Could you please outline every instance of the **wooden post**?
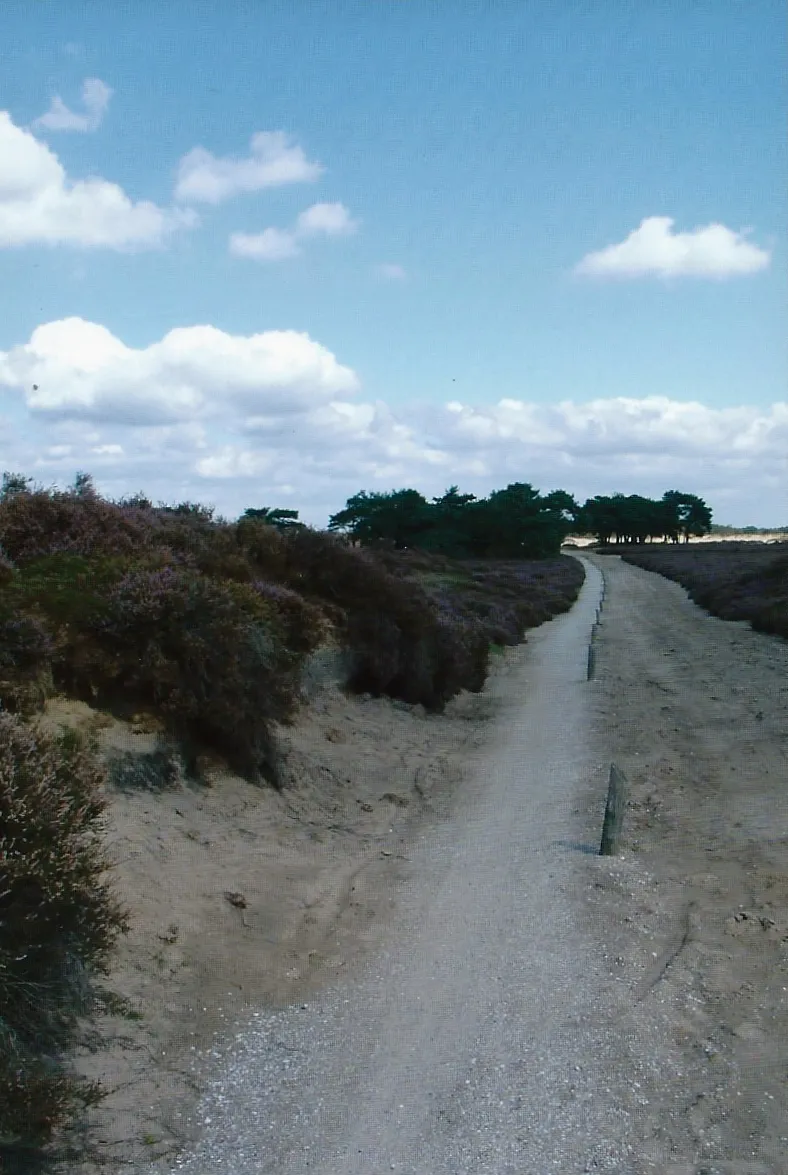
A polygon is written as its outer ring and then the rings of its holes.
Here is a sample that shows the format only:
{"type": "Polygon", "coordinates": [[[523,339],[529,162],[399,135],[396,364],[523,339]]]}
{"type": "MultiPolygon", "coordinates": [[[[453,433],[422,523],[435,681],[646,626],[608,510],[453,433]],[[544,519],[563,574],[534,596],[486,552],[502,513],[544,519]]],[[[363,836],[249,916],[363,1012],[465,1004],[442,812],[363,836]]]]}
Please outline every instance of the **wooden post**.
{"type": "Polygon", "coordinates": [[[595,668],[595,655],[596,651],[593,643],[590,643],[588,650],[587,676],[587,680],[593,679],[595,668]]]}
{"type": "Polygon", "coordinates": [[[608,794],[604,819],[599,855],[616,855],[621,834],[626,803],[626,780],[623,774],[611,763],[608,794]]]}

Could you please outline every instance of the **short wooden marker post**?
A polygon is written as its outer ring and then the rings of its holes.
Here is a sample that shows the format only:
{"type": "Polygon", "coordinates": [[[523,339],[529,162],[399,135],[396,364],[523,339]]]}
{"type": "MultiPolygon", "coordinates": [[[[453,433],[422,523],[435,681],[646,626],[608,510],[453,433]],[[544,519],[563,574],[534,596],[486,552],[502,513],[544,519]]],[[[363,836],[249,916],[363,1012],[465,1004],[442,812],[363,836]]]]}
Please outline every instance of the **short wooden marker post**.
{"type": "Polygon", "coordinates": [[[608,793],[599,855],[611,856],[617,854],[618,844],[622,830],[624,813],[626,805],[626,780],[623,774],[611,762],[608,793]]]}
{"type": "Polygon", "coordinates": [[[590,642],[588,649],[587,676],[587,680],[592,680],[595,671],[596,651],[594,644],[590,642]]]}

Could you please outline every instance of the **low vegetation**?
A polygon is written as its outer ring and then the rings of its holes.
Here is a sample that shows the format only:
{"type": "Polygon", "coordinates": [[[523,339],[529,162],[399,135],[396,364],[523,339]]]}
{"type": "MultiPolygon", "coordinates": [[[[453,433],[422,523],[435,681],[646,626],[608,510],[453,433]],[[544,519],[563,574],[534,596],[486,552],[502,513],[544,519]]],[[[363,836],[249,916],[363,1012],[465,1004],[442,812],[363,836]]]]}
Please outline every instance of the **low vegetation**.
{"type": "Polygon", "coordinates": [[[107,868],[101,838],[103,812],[102,771],[94,757],[68,734],[56,740],[36,734],[17,717],[0,713],[0,860],[3,864],[0,891],[0,1166],[3,1171],[33,1171],[36,1149],[48,1142],[55,1130],[102,1096],[96,1084],[75,1079],[64,1059],[71,1048],[84,1041],[82,1022],[105,997],[94,979],[105,967],[116,938],[126,927],[126,916],[113,897],[105,877],[107,868]]]}
{"type": "Polygon", "coordinates": [[[348,536],[306,528],[292,511],[251,509],[233,523],[199,505],[155,506],[141,495],[114,503],[100,498],[86,474],[65,491],[39,489],[20,475],[6,475],[0,493],[0,1117],[0,1167],[34,1170],[34,1155],[102,1091],[73,1077],[66,1058],[102,997],[95,982],[127,920],[106,883],[100,836],[108,781],[100,764],[72,735],[45,739],[31,720],[53,694],[81,700],[123,718],[146,711],[155,717],[189,771],[198,776],[202,751],[213,751],[249,780],[280,786],[275,724],[292,720],[299,702],[303,661],[321,643],[336,641],[350,654],[350,689],[405,700],[438,712],[461,690],[481,690],[493,649],[520,642],[527,629],[570,607],[583,580],[582,565],[556,552],[561,528],[534,560],[457,559],[384,541],[363,550],[348,536]]]}
{"type": "Polygon", "coordinates": [[[725,541],[675,548],[651,546],[628,551],[622,556],[626,561],[673,579],[686,588],[693,601],[723,619],[749,621],[754,629],[788,638],[788,543],[764,544],[753,541],[739,543],[725,541]]]}

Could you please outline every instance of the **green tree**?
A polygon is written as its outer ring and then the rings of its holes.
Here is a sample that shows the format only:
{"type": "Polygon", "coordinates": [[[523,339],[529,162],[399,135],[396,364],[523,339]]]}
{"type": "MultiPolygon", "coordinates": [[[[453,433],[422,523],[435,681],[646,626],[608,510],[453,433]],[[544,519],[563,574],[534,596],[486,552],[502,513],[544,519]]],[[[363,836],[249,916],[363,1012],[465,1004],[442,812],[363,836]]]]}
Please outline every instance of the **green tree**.
{"type": "Polygon", "coordinates": [[[17,473],[5,471],[2,476],[2,484],[0,487],[0,500],[7,498],[19,493],[31,492],[32,482],[33,479],[17,473]]]}
{"type": "Polygon", "coordinates": [[[328,525],[328,530],[346,533],[364,545],[387,544],[399,549],[421,545],[420,541],[432,525],[431,506],[417,490],[403,489],[397,491],[368,493],[363,491],[348,499],[345,509],[331,516],[328,525]]]}
{"type": "Polygon", "coordinates": [[[461,558],[471,553],[470,527],[471,508],[477,500],[474,494],[461,494],[457,486],[453,485],[446,490],[442,496],[433,499],[429,512],[431,524],[421,537],[421,544],[428,549],[453,557],[461,558]]]}
{"type": "Polygon", "coordinates": [[[504,489],[491,493],[488,498],[479,500],[473,494],[461,494],[456,486],[449,487],[442,496],[428,502],[420,493],[411,489],[382,493],[360,493],[349,499],[344,509],[331,517],[328,529],[348,533],[364,545],[387,543],[398,548],[411,547],[436,551],[455,557],[537,558],[557,553],[563,539],[570,530],[578,507],[571,495],[559,490],[544,497],[528,483],[512,483],[504,489]]]}
{"type": "Polygon", "coordinates": [[[616,506],[613,497],[598,495],[587,500],[577,513],[577,524],[582,533],[595,535],[598,543],[604,545],[608,544],[616,533],[619,522],[616,506]]]}
{"type": "Polygon", "coordinates": [[[557,512],[563,520],[574,524],[578,515],[579,507],[574,497],[564,490],[555,490],[542,497],[543,508],[557,512]]]}
{"type": "Polygon", "coordinates": [[[673,506],[677,512],[678,529],[684,536],[685,542],[689,542],[691,536],[700,537],[710,532],[712,524],[712,512],[709,506],[699,496],[674,490],[669,490],[663,496],[663,501],[673,506]]]}
{"type": "Polygon", "coordinates": [[[488,498],[476,504],[473,511],[472,542],[476,553],[491,557],[508,558],[537,558],[556,553],[571,524],[562,517],[560,503],[556,498],[550,506],[530,483],[512,483],[504,489],[491,493],[488,498]]]}
{"type": "Polygon", "coordinates": [[[92,475],[84,471],[80,471],[76,473],[71,491],[76,497],[87,500],[95,500],[98,496],[92,475]]]}
{"type": "Polygon", "coordinates": [[[298,520],[299,511],[285,508],[274,508],[265,507],[261,508],[248,508],[244,511],[243,518],[257,519],[282,531],[286,531],[295,527],[301,527],[305,525],[298,520]]]}

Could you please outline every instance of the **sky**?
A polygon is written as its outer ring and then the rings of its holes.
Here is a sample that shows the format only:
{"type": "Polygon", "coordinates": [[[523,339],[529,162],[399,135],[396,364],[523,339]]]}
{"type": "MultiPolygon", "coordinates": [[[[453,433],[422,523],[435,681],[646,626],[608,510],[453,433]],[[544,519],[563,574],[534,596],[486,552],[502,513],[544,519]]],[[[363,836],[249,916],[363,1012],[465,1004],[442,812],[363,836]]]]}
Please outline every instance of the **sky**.
{"type": "Polygon", "coordinates": [[[788,526],[787,45],[783,0],[368,0],[321,2],[134,0],[2,0],[0,21],[0,467],[61,487],[86,470],[106,497],[143,492],[154,501],[210,503],[225,518],[262,505],[299,509],[302,519],[321,527],[351,494],[413,487],[432,498],[452,485],[481,496],[516,480],[576,495],[685,491],[702,495],[721,524],[788,526]]]}

